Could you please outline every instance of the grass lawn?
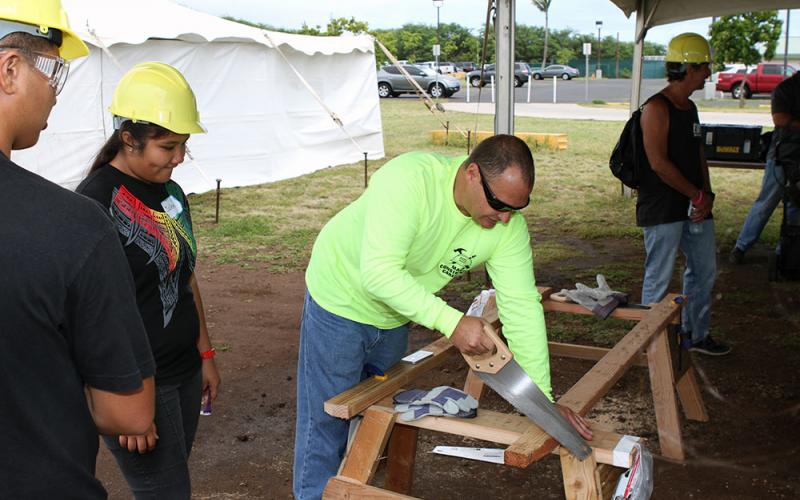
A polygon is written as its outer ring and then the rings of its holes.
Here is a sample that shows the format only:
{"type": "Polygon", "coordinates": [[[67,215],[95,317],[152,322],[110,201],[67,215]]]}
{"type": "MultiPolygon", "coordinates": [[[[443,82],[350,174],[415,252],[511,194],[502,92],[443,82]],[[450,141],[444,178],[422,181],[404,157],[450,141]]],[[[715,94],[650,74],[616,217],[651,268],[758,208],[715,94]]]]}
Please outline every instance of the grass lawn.
{"type": "MultiPolygon", "coordinates": [[[[635,200],[620,196],[620,185],[611,175],[607,167],[608,158],[624,123],[577,120],[548,120],[533,118],[516,118],[516,131],[567,133],[569,143],[566,151],[534,150],[536,181],[531,205],[523,211],[531,229],[537,267],[554,263],[569,271],[571,260],[580,259],[592,251],[592,242],[611,238],[641,248],[641,231],[634,223],[635,200]]],[[[200,251],[217,262],[264,266],[272,272],[304,270],[315,237],[325,222],[363,192],[363,162],[330,168],[296,178],[252,187],[223,189],[222,194],[220,223],[214,224],[215,193],[211,192],[192,197],[193,214],[200,251]]],[[[427,109],[415,100],[386,99],[381,101],[386,159],[369,162],[370,174],[397,155],[414,150],[428,150],[450,155],[466,154],[465,146],[433,146],[428,131],[442,127],[427,109]]],[[[724,169],[714,168],[711,173],[716,200],[717,241],[723,253],[730,249],[747,212],[759,190],[762,171],[724,169]]],[[[612,285],[623,286],[641,274],[641,262],[616,262],[610,257],[596,272],[606,273],[612,285]]],[[[467,113],[447,112],[451,128],[476,128],[476,116],[467,113]]],[[[769,243],[777,242],[779,217],[776,213],[762,237],[769,243]]],[[[492,116],[477,116],[478,129],[492,130],[492,116]]]]}

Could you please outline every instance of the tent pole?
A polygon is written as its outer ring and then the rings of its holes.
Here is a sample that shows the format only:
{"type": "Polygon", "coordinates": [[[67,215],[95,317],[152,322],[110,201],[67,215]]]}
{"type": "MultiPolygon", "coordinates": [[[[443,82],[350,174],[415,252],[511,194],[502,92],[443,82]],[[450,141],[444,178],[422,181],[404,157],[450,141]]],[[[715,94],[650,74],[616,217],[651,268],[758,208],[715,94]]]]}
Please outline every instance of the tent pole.
{"type": "MultiPolygon", "coordinates": [[[[641,96],[642,64],[644,39],[646,34],[645,23],[645,15],[644,11],[645,5],[645,0],[640,0],[636,12],[636,18],[635,41],[633,57],[632,76],[631,81],[632,83],[630,101],[630,115],[640,106],[641,96]]],[[[622,189],[624,197],[633,197],[633,191],[629,188],[623,185],[622,189]]]]}
{"type": "Polygon", "coordinates": [[[496,18],[495,23],[496,45],[496,70],[497,98],[495,106],[495,134],[514,134],[514,68],[515,46],[515,0],[496,0],[496,18]]]}

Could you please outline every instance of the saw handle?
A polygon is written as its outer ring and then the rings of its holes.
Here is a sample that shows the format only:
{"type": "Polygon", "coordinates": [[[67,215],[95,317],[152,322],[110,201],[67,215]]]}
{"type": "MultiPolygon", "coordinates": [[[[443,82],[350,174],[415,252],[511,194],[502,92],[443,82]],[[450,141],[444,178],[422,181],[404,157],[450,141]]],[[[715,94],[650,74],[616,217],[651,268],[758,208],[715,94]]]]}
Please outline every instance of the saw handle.
{"type": "Polygon", "coordinates": [[[464,353],[462,355],[469,365],[472,370],[490,374],[496,374],[512,360],[513,356],[507,346],[502,340],[491,325],[484,324],[483,328],[485,336],[488,336],[495,346],[492,352],[476,356],[469,355],[464,353]]]}

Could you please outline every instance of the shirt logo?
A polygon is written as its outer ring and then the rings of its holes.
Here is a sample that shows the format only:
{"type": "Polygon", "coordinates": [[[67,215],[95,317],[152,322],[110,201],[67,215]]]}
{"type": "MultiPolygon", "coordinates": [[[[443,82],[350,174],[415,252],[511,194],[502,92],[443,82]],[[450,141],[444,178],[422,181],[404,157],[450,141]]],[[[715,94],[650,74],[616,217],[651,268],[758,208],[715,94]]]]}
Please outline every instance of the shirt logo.
{"type": "Polygon", "coordinates": [[[440,271],[444,274],[452,278],[462,274],[471,268],[473,260],[476,256],[475,254],[470,255],[466,249],[462,248],[455,248],[451,257],[447,263],[443,263],[439,265],[440,271]]]}

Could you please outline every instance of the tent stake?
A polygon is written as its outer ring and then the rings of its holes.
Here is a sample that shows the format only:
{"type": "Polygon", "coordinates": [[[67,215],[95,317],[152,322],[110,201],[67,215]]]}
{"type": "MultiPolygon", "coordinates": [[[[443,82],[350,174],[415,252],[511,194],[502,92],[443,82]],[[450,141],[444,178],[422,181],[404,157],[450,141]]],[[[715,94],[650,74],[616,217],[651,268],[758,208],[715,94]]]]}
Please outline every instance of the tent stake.
{"type": "Polygon", "coordinates": [[[368,180],[368,159],[367,157],[368,153],[364,151],[364,185],[365,189],[367,188],[368,180]]]}
{"type": "Polygon", "coordinates": [[[221,179],[217,178],[216,181],[217,186],[216,189],[216,201],[215,220],[215,224],[219,222],[219,218],[220,196],[220,189],[221,179]]]}
{"type": "Polygon", "coordinates": [[[447,121],[446,122],[445,128],[446,132],[445,141],[445,145],[448,146],[449,144],[449,120],[447,121]]]}
{"type": "Polygon", "coordinates": [[[467,152],[468,156],[470,154],[471,142],[471,130],[468,130],[467,133],[467,152]]]}

